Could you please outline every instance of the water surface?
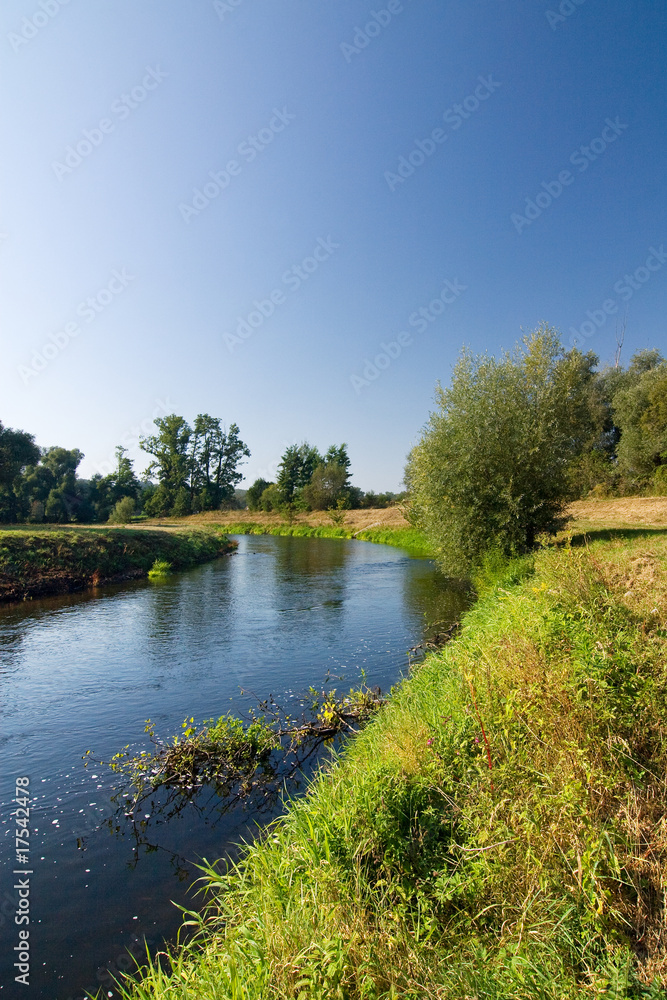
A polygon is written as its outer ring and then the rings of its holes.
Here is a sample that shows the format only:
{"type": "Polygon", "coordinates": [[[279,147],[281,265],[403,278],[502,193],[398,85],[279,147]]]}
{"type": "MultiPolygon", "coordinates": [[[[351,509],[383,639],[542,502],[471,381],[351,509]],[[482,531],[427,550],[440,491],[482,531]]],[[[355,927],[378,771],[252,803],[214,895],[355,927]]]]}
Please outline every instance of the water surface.
{"type": "Polygon", "coordinates": [[[440,630],[459,618],[467,596],[440,578],[429,561],[411,559],[395,548],[348,540],[241,536],[238,553],[157,583],[142,581],[89,593],[51,598],[0,608],[0,818],[2,833],[0,998],[79,999],[103,984],[105,996],[117,996],[108,972],[131,967],[128,951],[139,955],[145,938],[153,950],[176,933],[182,917],[172,901],[194,908],[197,904],[191,888],[199,859],[221,857],[244,837],[252,836],[266,817],[241,809],[222,813],[219,800],[187,810],[166,825],[148,813],[147,832],[154,849],[137,851],[132,836],[113,834],[99,823],[112,814],[113,776],[106,767],[83,768],[81,756],[89,749],[105,760],[126,745],[145,746],[144,723],[150,717],[161,736],[176,733],[186,715],[198,721],[230,711],[239,714],[270,694],[287,707],[312,685],[320,688],[328,675],[333,686],[346,690],[362,678],[386,690],[408,671],[407,650],[421,640],[430,621],[440,630]],[[32,808],[30,943],[32,956],[29,988],[14,983],[13,948],[19,937],[14,922],[14,823],[10,819],[15,776],[29,776],[32,808]]]}

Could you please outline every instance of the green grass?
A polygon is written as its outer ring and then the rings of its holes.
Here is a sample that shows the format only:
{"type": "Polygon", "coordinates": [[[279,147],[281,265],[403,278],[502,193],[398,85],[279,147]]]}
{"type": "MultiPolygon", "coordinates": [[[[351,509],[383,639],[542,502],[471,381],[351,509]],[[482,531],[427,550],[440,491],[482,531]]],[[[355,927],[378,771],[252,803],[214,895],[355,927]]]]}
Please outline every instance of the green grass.
{"type": "Polygon", "coordinates": [[[349,528],[332,526],[280,525],[242,522],[227,524],[223,528],[230,534],[253,534],[260,535],[267,534],[277,536],[334,538],[349,539],[354,538],[379,544],[385,544],[400,548],[415,558],[431,558],[433,553],[430,545],[423,532],[410,528],[353,530],[349,528]]]}
{"type": "Polygon", "coordinates": [[[459,637],[425,660],[413,676],[395,690],[389,704],[253,846],[227,874],[209,866],[206,879],[212,898],[205,912],[189,914],[190,942],[172,950],[172,967],[153,963],[124,994],[134,1000],[326,1000],[379,1000],[385,998],[480,1000],[563,1000],[570,998],[658,998],[667,995],[667,940],[665,904],[667,889],[667,538],[657,535],[548,549],[504,575],[489,567],[480,600],[465,616],[459,637]]]}
{"type": "Polygon", "coordinates": [[[145,576],[156,560],[168,561],[176,571],[214,558],[233,547],[219,532],[208,530],[168,532],[126,528],[50,528],[20,528],[0,531],[0,599],[8,600],[69,591],[111,580],[145,576]]]}

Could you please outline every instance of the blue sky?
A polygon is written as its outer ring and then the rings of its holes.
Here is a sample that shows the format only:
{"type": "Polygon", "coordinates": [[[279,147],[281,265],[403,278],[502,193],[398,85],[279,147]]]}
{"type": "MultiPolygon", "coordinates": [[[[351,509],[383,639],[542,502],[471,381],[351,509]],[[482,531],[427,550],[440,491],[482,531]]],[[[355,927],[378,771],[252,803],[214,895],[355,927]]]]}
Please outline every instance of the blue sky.
{"type": "Polygon", "coordinates": [[[647,345],[666,349],[667,224],[665,205],[665,7],[649,0],[448,0],[142,0],[4,0],[0,14],[2,133],[0,232],[1,318],[0,421],[35,433],[38,444],[82,448],[82,475],[108,470],[116,443],[126,443],[141,470],[147,461],[135,444],[157,415],[207,412],[237,424],[253,455],[244,468],[247,478],[271,477],[286,445],[305,439],[320,446],[347,441],[355,484],[365,489],[399,489],[406,454],[429,416],[436,379],[446,383],[461,346],[497,354],[545,320],[607,362],[614,356],[616,324],[628,314],[624,358],[647,345]]]}

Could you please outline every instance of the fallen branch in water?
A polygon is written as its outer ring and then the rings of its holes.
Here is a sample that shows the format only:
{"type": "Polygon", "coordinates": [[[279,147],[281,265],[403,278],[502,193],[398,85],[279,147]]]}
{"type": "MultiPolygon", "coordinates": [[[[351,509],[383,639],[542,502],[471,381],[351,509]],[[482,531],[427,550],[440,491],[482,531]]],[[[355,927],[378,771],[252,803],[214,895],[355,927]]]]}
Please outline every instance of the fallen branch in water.
{"type": "MultiPolygon", "coordinates": [[[[184,720],[181,733],[165,741],[156,736],[154,724],[148,719],[145,729],[155,749],[132,754],[127,746],[108,762],[96,760],[88,750],[84,756],[85,764],[107,765],[125,780],[114,798],[120,804],[117,813],[133,823],[138,841],[145,842],[146,818],[141,807],[149,798],[151,802],[150,816],[158,814],[164,822],[196,800],[205,785],[224,803],[223,812],[252,795],[259,796],[258,808],[275,803],[280,792],[302,774],[303,767],[322,745],[345,733],[352,734],[386,701],[380,691],[365,686],[338,697],[335,690],[319,692],[312,688],[302,703],[306,709],[300,720],[289,715],[271,698],[258,702],[259,714],[252,710],[250,723],[229,715],[206,720],[197,729],[192,718],[184,720]]],[[[111,821],[111,826],[120,832],[120,823],[111,821]]]]}

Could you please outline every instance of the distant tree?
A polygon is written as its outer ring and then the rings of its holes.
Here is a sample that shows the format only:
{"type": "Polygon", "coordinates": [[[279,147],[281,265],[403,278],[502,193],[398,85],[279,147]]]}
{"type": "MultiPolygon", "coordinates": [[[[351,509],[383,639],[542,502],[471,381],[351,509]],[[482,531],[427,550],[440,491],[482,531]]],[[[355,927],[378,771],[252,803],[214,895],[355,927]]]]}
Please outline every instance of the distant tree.
{"type": "Polygon", "coordinates": [[[188,489],[183,485],[177,492],[170,512],[173,517],[182,517],[186,516],[192,512],[191,499],[188,489]]]}
{"type": "Polygon", "coordinates": [[[324,510],[335,508],[339,499],[345,503],[347,502],[347,469],[336,462],[320,463],[315,469],[310,481],[303,489],[303,498],[310,508],[314,510],[324,510]]]}
{"type": "Polygon", "coordinates": [[[405,478],[410,492],[412,519],[429,535],[437,551],[440,563],[448,573],[464,573],[481,560],[488,549],[497,548],[506,554],[532,549],[540,532],[553,532],[561,522],[564,504],[572,494],[567,475],[569,466],[595,431],[588,398],[596,357],[575,350],[565,353],[554,331],[543,325],[512,352],[499,359],[462,352],[448,389],[436,388],[437,409],[431,416],[420,441],[410,454],[405,478]]]}
{"type": "Polygon", "coordinates": [[[133,497],[129,496],[125,496],[117,501],[108,519],[109,523],[120,524],[129,523],[133,515],[135,507],[135,501],[133,497]]]}
{"type": "Polygon", "coordinates": [[[130,497],[136,503],[141,495],[141,484],[134,471],[132,460],[127,457],[127,449],[118,445],[115,450],[116,462],[116,468],[108,475],[104,477],[97,475],[92,477],[89,484],[90,499],[95,513],[95,519],[99,521],[106,521],[117,503],[123,498],[130,497]]]}
{"type": "Polygon", "coordinates": [[[9,523],[19,520],[25,512],[21,509],[20,490],[17,492],[18,481],[26,468],[39,460],[40,450],[34,441],[33,436],[25,432],[6,428],[0,422],[0,522],[9,523]]]}
{"type": "Polygon", "coordinates": [[[158,481],[158,488],[145,506],[148,513],[159,517],[171,512],[180,490],[185,488],[188,493],[188,474],[190,470],[188,447],[193,431],[182,416],[171,414],[154,420],[158,433],[140,439],[140,447],[154,458],[145,472],[148,477],[156,477],[158,481]]]}
{"type": "Polygon", "coordinates": [[[300,499],[303,488],[308,485],[315,469],[323,460],[316,447],[311,446],[306,441],[299,445],[293,445],[287,448],[281,459],[278,470],[277,487],[281,494],[284,503],[291,504],[300,499]]]}
{"type": "Polygon", "coordinates": [[[376,493],[373,491],[369,491],[362,494],[360,501],[359,506],[363,508],[375,508],[379,509],[388,507],[397,497],[398,495],[392,492],[376,493]]]}
{"type": "Polygon", "coordinates": [[[631,363],[611,401],[614,422],[619,429],[619,439],[616,451],[619,469],[637,489],[649,486],[658,468],[667,462],[667,364],[657,351],[646,351],[632,357],[631,363]]]}
{"type": "Polygon", "coordinates": [[[260,509],[266,512],[281,511],[285,504],[284,496],[276,483],[272,483],[263,492],[260,498],[260,509]]]}
{"type": "Polygon", "coordinates": [[[260,509],[261,499],[263,492],[272,484],[263,478],[259,478],[253,482],[246,492],[246,500],[248,508],[252,511],[256,511],[260,509]]]}
{"type": "Polygon", "coordinates": [[[52,447],[41,451],[39,463],[27,467],[20,479],[15,482],[15,489],[24,517],[30,517],[35,503],[43,504],[45,520],[58,523],[63,523],[74,520],[83,521],[92,519],[92,511],[89,505],[87,484],[77,478],[77,468],[84,456],[80,450],[52,447]]]}

